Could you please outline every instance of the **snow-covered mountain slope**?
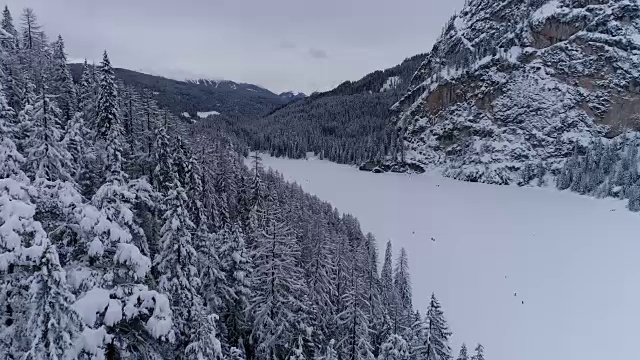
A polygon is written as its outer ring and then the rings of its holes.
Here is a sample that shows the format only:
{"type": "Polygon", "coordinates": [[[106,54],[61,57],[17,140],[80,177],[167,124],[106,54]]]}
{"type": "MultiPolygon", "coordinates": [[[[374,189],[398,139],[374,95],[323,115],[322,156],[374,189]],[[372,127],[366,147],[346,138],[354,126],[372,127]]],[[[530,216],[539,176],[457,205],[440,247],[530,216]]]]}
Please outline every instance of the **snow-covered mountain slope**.
{"type": "Polygon", "coordinates": [[[221,90],[242,91],[247,92],[247,91],[265,94],[271,96],[276,94],[266,89],[256,85],[244,83],[238,83],[233,81],[227,80],[196,79],[186,79],[184,82],[199,85],[212,87],[221,90]]]}
{"type": "Polygon", "coordinates": [[[374,71],[355,81],[346,81],[329,91],[312,94],[296,101],[292,101],[263,117],[240,124],[240,128],[234,129],[234,134],[256,149],[270,151],[273,155],[297,158],[304,157],[307,152],[315,152],[333,161],[360,165],[364,162],[380,158],[395,145],[395,132],[388,121],[393,115],[389,108],[399,100],[406,89],[412,76],[425,58],[427,54],[419,54],[405,59],[402,63],[387,69],[374,71]]]}
{"type": "Polygon", "coordinates": [[[290,102],[305,98],[306,96],[307,95],[301,92],[295,92],[289,91],[287,92],[283,92],[279,94],[280,97],[287,102],[290,102]]]}
{"type": "MultiPolygon", "coordinates": [[[[176,115],[186,112],[195,118],[197,112],[210,111],[216,111],[231,119],[253,118],[262,116],[292,101],[292,99],[288,99],[256,85],[223,80],[218,81],[212,80],[194,80],[180,81],[143,73],[126,69],[115,68],[115,76],[126,85],[132,86],[140,91],[144,89],[149,90],[161,107],[171,110],[176,115]]],[[[79,81],[82,68],[82,64],[69,64],[74,80],[79,81]]]]}
{"type": "Polygon", "coordinates": [[[401,114],[396,117],[398,128],[404,132],[408,159],[424,164],[443,166],[445,175],[460,179],[503,184],[515,182],[525,165],[542,163],[546,169],[553,170],[570,154],[576,143],[587,146],[594,138],[604,136],[611,137],[620,133],[623,128],[639,129],[640,95],[640,8],[636,1],[619,0],[470,0],[462,11],[446,24],[442,35],[416,73],[406,94],[394,107],[401,114]]]}
{"type": "Polygon", "coordinates": [[[488,360],[534,360],[551,359],[591,360],[636,358],[639,315],[637,309],[640,290],[637,284],[640,273],[637,255],[640,251],[638,215],[627,211],[623,201],[611,199],[595,199],[547,188],[500,186],[463,182],[444,178],[432,172],[420,175],[400,174],[370,174],[351,167],[318,160],[294,160],[264,157],[264,165],[280,171],[287,180],[297,182],[307,191],[358,217],[363,230],[375,233],[381,250],[387,240],[391,239],[396,255],[402,246],[407,250],[413,283],[413,308],[425,312],[432,291],[440,298],[453,334],[452,346],[456,354],[462,341],[471,346],[480,341],[485,346],[488,360]]]}

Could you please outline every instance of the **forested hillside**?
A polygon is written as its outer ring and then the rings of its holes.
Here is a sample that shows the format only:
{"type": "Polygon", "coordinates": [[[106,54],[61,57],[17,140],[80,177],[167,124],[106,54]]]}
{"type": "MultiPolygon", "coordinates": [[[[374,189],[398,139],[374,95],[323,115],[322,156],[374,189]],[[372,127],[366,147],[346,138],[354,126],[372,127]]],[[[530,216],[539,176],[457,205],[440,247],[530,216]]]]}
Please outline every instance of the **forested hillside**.
{"type": "Polygon", "coordinates": [[[339,163],[356,164],[371,160],[383,161],[387,155],[400,158],[402,144],[398,141],[395,130],[390,121],[392,114],[390,108],[407,88],[412,76],[427,55],[419,54],[407,59],[401,64],[386,70],[374,72],[355,82],[347,81],[330,91],[314,94],[304,99],[291,103],[276,110],[267,116],[239,123],[234,132],[254,149],[265,150],[276,156],[287,156],[293,158],[300,158],[312,151],[322,157],[339,163]]]}
{"type": "MultiPolygon", "coordinates": [[[[448,340],[451,335],[440,304],[434,295],[423,317],[412,304],[407,252],[401,249],[395,262],[389,242],[382,270],[378,271],[376,243],[373,234],[363,234],[357,220],[284,181],[281,175],[263,169],[256,155],[249,170],[238,153],[247,151],[232,142],[215,122],[186,123],[175,117],[144,90],[118,82],[106,51],[98,67],[85,66],[78,82],[74,83],[67,63],[63,38],[49,42],[32,9],[24,9],[17,28],[8,9],[4,9],[0,34],[0,356],[5,359],[349,359],[452,359],[448,340]]],[[[473,360],[484,360],[482,345],[478,345],[473,360]]],[[[458,359],[469,358],[464,347],[458,359]]]]}
{"type": "MultiPolygon", "coordinates": [[[[255,85],[238,83],[230,81],[215,81],[204,80],[182,81],[156,76],[121,68],[114,68],[114,74],[118,80],[142,93],[147,92],[164,109],[170,110],[175,114],[189,113],[191,117],[196,118],[198,112],[217,111],[224,117],[236,119],[260,117],[289,102],[296,99],[296,97],[281,96],[255,85]]],[[[69,64],[74,80],[79,81],[83,70],[82,64],[69,64]]]]}

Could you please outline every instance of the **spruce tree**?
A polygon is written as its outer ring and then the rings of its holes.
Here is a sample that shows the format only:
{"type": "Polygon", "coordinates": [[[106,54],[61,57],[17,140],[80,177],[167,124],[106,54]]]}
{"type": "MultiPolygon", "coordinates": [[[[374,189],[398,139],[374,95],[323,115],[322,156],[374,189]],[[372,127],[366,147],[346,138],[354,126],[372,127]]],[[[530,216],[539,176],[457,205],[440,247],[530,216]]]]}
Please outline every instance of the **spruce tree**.
{"type": "Polygon", "coordinates": [[[96,93],[97,85],[94,81],[92,74],[93,70],[88,64],[86,58],[83,64],[83,68],[80,81],[79,82],[77,90],[77,100],[79,111],[81,111],[84,117],[84,120],[88,128],[96,129],[95,117],[96,119],[95,112],[97,100],[96,93]]]}
{"type": "Polygon", "coordinates": [[[89,145],[87,141],[88,135],[88,130],[85,125],[82,113],[76,113],[67,124],[67,128],[62,141],[63,145],[69,153],[71,166],[70,172],[74,180],[78,181],[87,160],[87,156],[89,153],[89,145]]]}
{"type": "Polygon", "coordinates": [[[112,67],[106,51],[103,54],[103,59],[100,65],[99,70],[100,77],[99,78],[97,106],[96,111],[96,133],[98,138],[105,139],[110,132],[111,134],[111,129],[118,121],[117,96],[117,91],[112,67]]]}
{"type": "Polygon", "coordinates": [[[223,270],[229,292],[227,297],[224,301],[225,305],[222,315],[223,320],[226,326],[228,344],[237,344],[245,339],[248,328],[246,313],[252,293],[250,280],[253,270],[248,250],[245,248],[244,237],[238,224],[235,224],[228,230],[221,233],[225,236],[220,254],[221,268],[223,270]]]}
{"type": "Polygon", "coordinates": [[[161,238],[161,249],[154,262],[160,275],[159,282],[159,288],[164,292],[168,293],[174,314],[174,323],[177,331],[179,346],[187,346],[195,335],[196,326],[204,314],[203,302],[199,294],[200,282],[197,265],[198,255],[193,247],[192,236],[195,228],[188,216],[186,205],[187,199],[184,191],[176,181],[175,188],[167,193],[166,206],[166,211],[163,217],[164,224],[160,232],[161,238]]]}
{"type": "Polygon", "coordinates": [[[32,108],[29,104],[23,113],[23,125],[28,127],[28,137],[25,141],[24,150],[27,154],[27,172],[30,176],[52,181],[59,180],[71,180],[72,177],[69,172],[71,169],[71,156],[62,142],[62,131],[60,127],[60,111],[47,93],[42,89],[37,101],[32,108]]]}
{"type": "Polygon", "coordinates": [[[382,301],[387,311],[390,316],[394,316],[395,312],[395,307],[396,299],[393,281],[392,246],[391,241],[388,241],[386,247],[385,256],[381,274],[381,289],[382,301]]]}
{"type": "Polygon", "coordinates": [[[481,344],[477,344],[476,348],[475,349],[475,353],[471,358],[471,360],[485,360],[484,355],[484,348],[481,344]]]}
{"type": "Polygon", "coordinates": [[[295,346],[291,351],[290,355],[288,356],[288,360],[306,360],[302,338],[303,337],[299,336],[296,342],[295,346]]]}
{"type": "Polygon", "coordinates": [[[14,50],[17,46],[17,37],[18,33],[15,27],[13,22],[13,18],[9,9],[6,4],[2,13],[2,19],[0,23],[0,28],[6,32],[11,38],[3,38],[0,43],[3,48],[9,50],[14,50]]]}
{"type": "MultiPolygon", "coordinates": [[[[333,261],[334,246],[331,236],[326,228],[322,226],[318,226],[310,229],[310,235],[314,241],[309,246],[310,259],[307,268],[307,281],[309,289],[310,300],[314,307],[314,323],[320,334],[330,337],[335,329],[334,319],[336,311],[333,296],[337,290],[333,278],[336,271],[336,266],[333,261]]],[[[322,339],[318,341],[324,343],[322,339]]]]}
{"type": "Polygon", "coordinates": [[[229,360],[246,360],[246,355],[244,350],[244,347],[231,347],[229,351],[229,360]]]}
{"type": "Polygon", "coordinates": [[[427,360],[449,360],[452,358],[451,353],[451,349],[449,345],[449,339],[451,335],[440,304],[433,293],[430,302],[426,317],[428,325],[427,332],[427,336],[425,345],[426,357],[427,360]]]}
{"type": "Polygon", "coordinates": [[[173,164],[173,154],[170,150],[169,139],[165,128],[161,127],[156,132],[154,148],[154,162],[155,164],[152,176],[154,188],[163,195],[165,195],[171,190],[175,183],[173,164]]]}
{"type": "Polygon", "coordinates": [[[409,349],[409,356],[411,360],[415,360],[422,359],[426,357],[426,350],[428,331],[428,327],[419,311],[416,311],[413,316],[413,321],[410,329],[407,336],[407,341],[409,349]]]}
{"type": "MultiPolygon", "coordinates": [[[[32,202],[30,194],[34,192],[33,188],[28,185],[28,181],[15,164],[5,168],[14,171],[9,177],[0,179],[0,220],[2,227],[0,234],[0,308],[0,352],[0,357],[9,359],[19,358],[30,345],[28,342],[31,337],[27,335],[27,320],[32,313],[28,307],[30,296],[28,290],[33,268],[37,270],[37,260],[41,258],[45,249],[49,242],[46,232],[43,228],[41,223],[34,218],[36,207],[32,202]]],[[[0,160],[22,160],[3,149],[0,153],[0,160]],[[11,156],[5,157],[8,152],[11,156]]],[[[10,139],[4,138],[2,143],[12,148],[10,139]]]]}
{"type": "Polygon", "coordinates": [[[39,269],[29,280],[30,286],[29,313],[26,329],[30,335],[31,341],[28,351],[24,354],[23,359],[35,360],[46,359],[69,359],[77,357],[75,346],[83,330],[83,325],[77,313],[72,307],[74,299],[66,282],[65,273],[58,260],[58,253],[53,245],[47,244],[39,264],[39,269]]]}
{"type": "Polygon", "coordinates": [[[263,211],[264,227],[260,227],[257,235],[252,257],[255,269],[252,281],[254,294],[249,311],[254,323],[252,337],[258,349],[258,356],[262,359],[272,359],[276,357],[282,357],[286,354],[287,348],[299,334],[306,319],[307,309],[307,290],[298,259],[300,255],[300,249],[279,208],[277,195],[272,190],[263,211]]]}
{"type": "Polygon", "coordinates": [[[195,333],[192,337],[191,342],[185,347],[185,359],[204,360],[219,360],[224,358],[220,342],[217,338],[217,332],[215,323],[218,318],[214,315],[210,315],[208,316],[202,316],[194,330],[195,333]]]}
{"type": "Polygon", "coordinates": [[[335,340],[331,339],[325,350],[324,355],[320,358],[323,360],[338,360],[338,355],[336,350],[335,349],[335,340]]]}
{"type": "MultiPolygon", "coordinates": [[[[20,154],[14,141],[16,134],[18,130],[14,121],[15,115],[14,111],[8,104],[2,87],[2,83],[0,81],[0,178],[14,178],[18,176],[18,174],[22,174],[20,167],[25,161],[24,157],[20,154]]],[[[2,75],[0,72],[0,78],[2,75]]]]}
{"type": "Polygon", "coordinates": [[[458,356],[456,360],[469,360],[469,358],[467,348],[465,343],[463,343],[460,349],[459,355],[458,356]]]}
{"type": "Polygon", "coordinates": [[[1,24],[1,28],[9,34],[13,36],[17,36],[17,31],[15,28],[13,23],[13,19],[10,11],[7,5],[6,4],[3,10],[1,24]]]}
{"type": "MultiPolygon", "coordinates": [[[[370,335],[371,332],[369,315],[370,307],[367,290],[366,277],[366,259],[368,255],[363,243],[353,238],[349,245],[346,256],[351,259],[345,275],[347,288],[342,299],[342,305],[344,309],[338,316],[342,339],[341,344],[341,355],[351,360],[363,360],[373,356],[370,335]]],[[[345,217],[344,223],[353,222],[352,218],[345,217]]]]}
{"type": "Polygon", "coordinates": [[[396,267],[394,273],[394,288],[396,295],[396,304],[395,315],[397,324],[396,333],[404,333],[411,326],[413,313],[412,306],[412,292],[408,261],[408,256],[405,249],[402,247],[396,263],[396,267]]]}
{"type": "Polygon", "coordinates": [[[408,346],[405,340],[400,336],[396,334],[392,334],[382,345],[380,351],[380,355],[378,356],[378,360],[409,360],[409,353],[408,346]]]}
{"type": "Polygon", "coordinates": [[[56,101],[61,111],[61,121],[64,129],[66,129],[68,123],[76,113],[77,109],[77,96],[75,86],[67,62],[63,37],[59,35],[57,40],[53,44],[52,64],[51,66],[49,83],[51,92],[57,95],[56,101]]]}

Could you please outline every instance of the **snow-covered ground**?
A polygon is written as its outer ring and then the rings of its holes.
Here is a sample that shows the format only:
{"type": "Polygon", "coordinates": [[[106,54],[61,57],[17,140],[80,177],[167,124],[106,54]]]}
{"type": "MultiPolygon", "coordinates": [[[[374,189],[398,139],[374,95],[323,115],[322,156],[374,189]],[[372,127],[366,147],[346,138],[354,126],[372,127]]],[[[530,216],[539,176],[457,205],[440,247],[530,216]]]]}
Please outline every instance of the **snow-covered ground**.
{"type": "Polygon", "coordinates": [[[197,116],[200,118],[204,119],[212,115],[219,115],[221,114],[217,111],[207,111],[205,112],[197,112],[197,116]]]}
{"type": "Polygon", "coordinates": [[[376,234],[382,257],[385,241],[392,239],[396,255],[400,247],[405,247],[409,253],[415,307],[425,313],[430,293],[434,291],[441,301],[453,333],[453,348],[456,356],[462,340],[471,348],[479,341],[485,345],[488,360],[588,360],[636,358],[640,328],[640,216],[626,210],[623,202],[611,199],[594,199],[552,189],[507,187],[455,181],[432,173],[419,175],[397,174],[375,174],[359,171],[355,168],[318,160],[293,160],[264,157],[265,166],[279,170],[289,181],[296,181],[307,191],[358,217],[364,230],[376,234]]]}
{"type": "Polygon", "coordinates": [[[400,77],[398,76],[394,76],[387,78],[387,79],[380,90],[380,92],[391,90],[396,88],[400,85],[401,81],[400,77]]]}

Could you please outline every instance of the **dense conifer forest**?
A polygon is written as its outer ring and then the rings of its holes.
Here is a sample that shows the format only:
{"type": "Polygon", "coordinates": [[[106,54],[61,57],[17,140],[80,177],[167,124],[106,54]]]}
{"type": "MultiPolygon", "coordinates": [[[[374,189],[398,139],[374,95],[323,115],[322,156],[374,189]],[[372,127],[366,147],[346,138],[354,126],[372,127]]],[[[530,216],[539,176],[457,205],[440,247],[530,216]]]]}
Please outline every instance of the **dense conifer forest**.
{"type": "MultiPolygon", "coordinates": [[[[357,219],[302,191],[298,185],[286,183],[280,174],[262,168],[259,155],[251,154],[250,168],[243,164],[248,148],[224,130],[224,124],[185,122],[157,104],[150,92],[126,86],[117,81],[106,50],[98,67],[85,64],[79,82],[72,81],[61,35],[50,41],[32,9],[24,9],[16,20],[5,6],[0,35],[0,359],[255,359],[444,360],[454,358],[448,341],[451,335],[441,304],[434,295],[425,310],[413,306],[408,254],[401,248],[395,256],[388,242],[381,270],[374,235],[362,233],[357,219]]],[[[463,346],[457,359],[484,360],[483,349],[479,344],[471,356],[463,346]]]]}

